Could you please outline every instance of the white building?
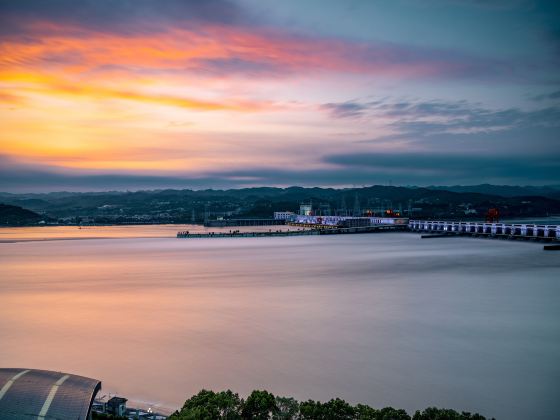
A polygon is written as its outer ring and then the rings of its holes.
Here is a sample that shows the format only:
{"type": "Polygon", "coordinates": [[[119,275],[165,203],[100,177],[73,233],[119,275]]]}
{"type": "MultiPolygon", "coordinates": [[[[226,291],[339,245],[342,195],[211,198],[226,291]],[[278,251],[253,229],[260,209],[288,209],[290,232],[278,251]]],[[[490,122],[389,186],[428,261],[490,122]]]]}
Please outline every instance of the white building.
{"type": "Polygon", "coordinates": [[[295,219],[296,214],[293,212],[289,211],[285,211],[283,212],[274,212],[274,219],[279,220],[291,220],[295,219]]]}

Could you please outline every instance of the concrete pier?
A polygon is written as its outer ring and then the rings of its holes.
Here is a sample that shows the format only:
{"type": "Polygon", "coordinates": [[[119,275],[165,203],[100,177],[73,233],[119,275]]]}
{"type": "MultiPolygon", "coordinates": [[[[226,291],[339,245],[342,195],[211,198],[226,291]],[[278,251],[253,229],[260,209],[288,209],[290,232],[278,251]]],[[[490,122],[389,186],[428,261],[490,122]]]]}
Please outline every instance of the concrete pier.
{"type": "Polygon", "coordinates": [[[177,234],[177,238],[225,238],[270,237],[300,236],[315,235],[320,234],[318,230],[308,229],[307,230],[289,231],[271,231],[241,232],[237,231],[227,232],[217,232],[195,233],[191,233],[187,231],[179,232],[177,234]]]}
{"type": "Polygon", "coordinates": [[[229,238],[252,237],[278,237],[297,236],[320,235],[354,234],[393,231],[402,231],[406,230],[406,225],[379,225],[377,226],[358,227],[346,228],[337,228],[321,229],[317,228],[287,231],[241,232],[236,231],[230,232],[218,232],[196,233],[192,233],[185,231],[177,233],[177,238],[229,238]]]}

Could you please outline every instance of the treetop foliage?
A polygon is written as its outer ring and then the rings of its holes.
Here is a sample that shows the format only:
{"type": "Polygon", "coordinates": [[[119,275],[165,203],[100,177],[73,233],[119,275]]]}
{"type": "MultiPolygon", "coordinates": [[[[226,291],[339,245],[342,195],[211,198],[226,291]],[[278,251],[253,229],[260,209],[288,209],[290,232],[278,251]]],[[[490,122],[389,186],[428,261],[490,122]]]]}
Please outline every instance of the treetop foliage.
{"type": "Polygon", "coordinates": [[[487,420],[483,415],[464,412],[460,413],[454,410],[429,407],[422,411],[418,410],[412,417],[404,410],[387,407],[380,409],[376,409],[364,404],[358,404],[354,406],[343,400],[338,398],[323,403],[311,400],[299,402],[293,398],[276,396],[265,390],[255,390],[245,399],[241,398],[230,390],[218,392],[203,389],[185,402],[182,408],[170,416],[168,420],[336,420],[487,420]]]}

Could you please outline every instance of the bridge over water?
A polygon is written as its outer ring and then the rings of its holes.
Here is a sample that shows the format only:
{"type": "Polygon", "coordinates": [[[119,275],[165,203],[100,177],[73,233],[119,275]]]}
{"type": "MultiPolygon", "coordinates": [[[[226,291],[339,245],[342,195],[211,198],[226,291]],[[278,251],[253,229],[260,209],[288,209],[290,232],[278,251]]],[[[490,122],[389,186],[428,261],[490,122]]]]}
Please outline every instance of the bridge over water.
{"type": "Polygon", "coordinates": [[[560,241],[560,226],[556,225],[522,224],[493,223],[473,222],[430,221],[420,220],[410,220],[408,225],[410,230],[414,231],[423,232],[479,236],[498,237],[510,239],[536,239],[548,241],[560,241]]]}

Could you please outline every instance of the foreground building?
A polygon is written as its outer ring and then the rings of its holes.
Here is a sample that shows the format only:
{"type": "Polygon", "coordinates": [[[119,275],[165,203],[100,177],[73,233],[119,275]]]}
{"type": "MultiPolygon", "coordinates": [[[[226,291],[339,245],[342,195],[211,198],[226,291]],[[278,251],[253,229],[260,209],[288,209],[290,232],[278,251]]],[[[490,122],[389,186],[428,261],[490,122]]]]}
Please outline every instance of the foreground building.
{"type": "Polygon", "coordinates": [[[101,381],[94,379],[66,373],[42,370],[15,368],[0,369],[0,420],[26,420],[30,419],[47,420],[87,420],[91,418],[91,407],[94,398],[101,388],[101,381]]]}
{"type": "Polygon", "coordinates": [[[124,416],[126,413],[126,405],[127,399],[125,398],[115,396],[110,399],[109,400],[106,405],[107,407],[107,413],[112,414],[118,416],[124,416]]]}

